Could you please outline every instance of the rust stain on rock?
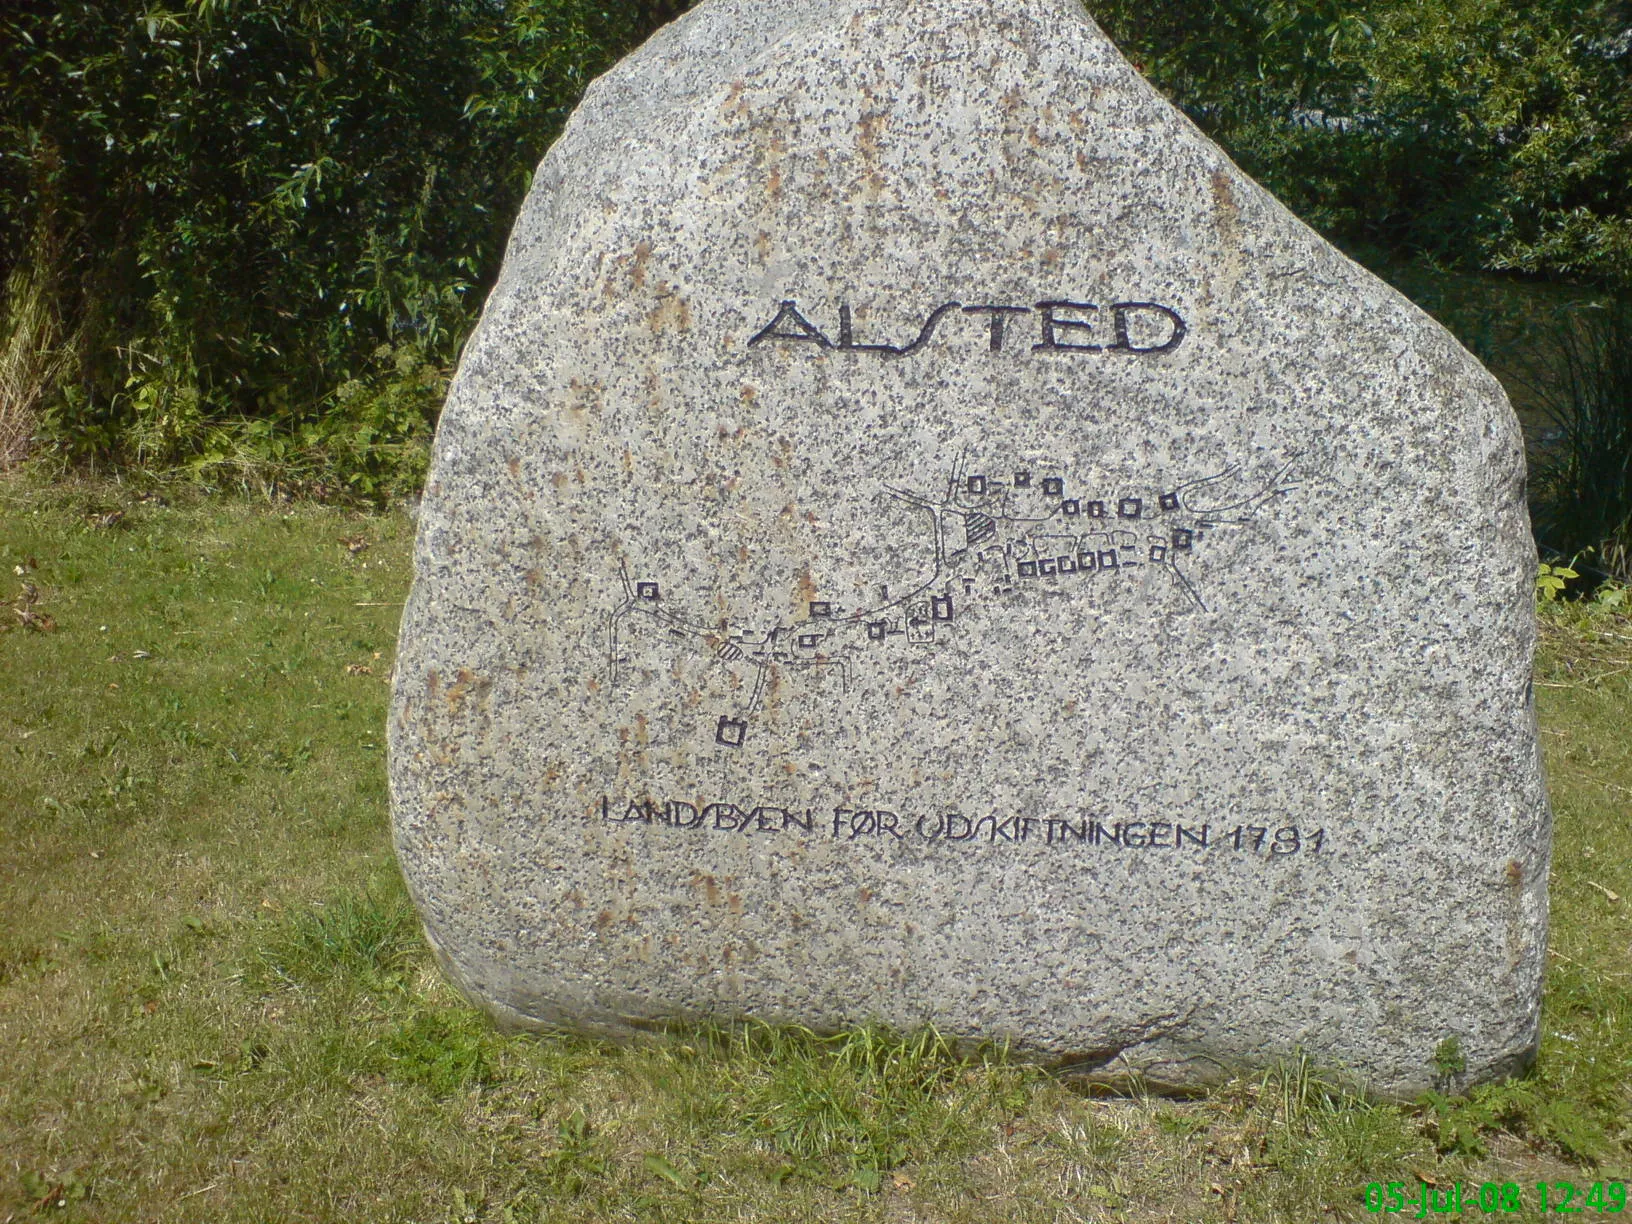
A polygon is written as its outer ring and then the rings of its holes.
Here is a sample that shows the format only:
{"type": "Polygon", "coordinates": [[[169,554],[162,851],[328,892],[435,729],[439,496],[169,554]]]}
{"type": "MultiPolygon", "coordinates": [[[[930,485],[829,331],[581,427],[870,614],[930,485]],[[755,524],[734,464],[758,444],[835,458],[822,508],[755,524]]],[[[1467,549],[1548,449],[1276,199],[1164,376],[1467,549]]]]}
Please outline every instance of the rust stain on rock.
{"type": "Polygon", "coordinates": [[[1222,169],[1214,172],[1211,177],[1211,188],[1221,240],[1228,245],[1233,245],[1239,228],[1240,214],[1228,173],[1222,169]]]}
{"type": "Polygon", "coordinates": [[[720,891],[718,883],[714,876],[695,872],[691,882],[694,887],[699,887],[703,889],[706,901],[710,904],[718,904],[720,897],[720,891]]]}
{"type": "Polygon", "coordinates": [[[857,144],[863,158],[874,159],[880,150],[883,132],[888,123],[888,116],[884,111],[864,113],[859,119],[857,127],[857,144]]]}
{"type": "Polygon", "coordinates": [[[647,315],[647,325],[654,335],[660,335],[669,328],[681,333],[686,333],[691,330],[692,320],[687,302],[677,294],[670,291],[660,295],[657,304],[647,315]]]}
{"type": "Polygon", "coordinates": [[[484,705],[494,684],[491,678],[477,676],[468,669],[459,669],[456,674],[455,682],[447,687],[443,695],[451,713],[459,713],[468,698],[474,696],[478,706],[484,705]]]}

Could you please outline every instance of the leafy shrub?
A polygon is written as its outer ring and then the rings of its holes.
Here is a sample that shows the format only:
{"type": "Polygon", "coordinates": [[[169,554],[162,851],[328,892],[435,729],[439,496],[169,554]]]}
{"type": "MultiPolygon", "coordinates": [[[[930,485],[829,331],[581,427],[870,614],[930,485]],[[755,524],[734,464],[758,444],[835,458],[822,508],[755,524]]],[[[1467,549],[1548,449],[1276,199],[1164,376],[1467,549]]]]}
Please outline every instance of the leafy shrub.
{"type": "Polygon", "coordinates": [[[383,345],[439,372],[451,365],[495,274],[510,224],[538,160],[589,79],[677,4],[603,5],[591,0],[208,0],[136,6],[89,0],[17,0],[0,8],[0,277],[13,276],[11,314],[28,298],[17,286],[49,286],[48,313],[72,341],[74,364],[53,372],[41,429],[55,451],[74,459],[112,458],[186,470],[302,464],[361,494],[412,483],[419,435],[435,409],[418,375],[383,376],[373,355],[383,345]]]}
{"type": "Polygon", "coordinates": [[[1149,6],[1129,0],[1091,0],[1090,7],[1133,60],[1254,175],[1306,220],[1330,236],[1392,255],[1425,255],[1451,262],[1632,286],[1632,143],[1624,138],[1632,119],[1632,14],[1620,0],[1545,0],[1520,6],[1494,0],[1219,0],[1203,5],[1149,6]]]}
{"type": "Polygon", "coordinates": [[[420,487],[427,469],[435,422],[448,382],[448,371],[431,362],[418,344],[379,345],[370,369],[340,385],[319,407],[301,417],[291,413],[278,418],[234,418],[201,425],[193,439],[194,453],[184,459],[172,453],[168,467],[210,487],[233,486],[241,490],[382,505],[409,496],[420,487]]]}

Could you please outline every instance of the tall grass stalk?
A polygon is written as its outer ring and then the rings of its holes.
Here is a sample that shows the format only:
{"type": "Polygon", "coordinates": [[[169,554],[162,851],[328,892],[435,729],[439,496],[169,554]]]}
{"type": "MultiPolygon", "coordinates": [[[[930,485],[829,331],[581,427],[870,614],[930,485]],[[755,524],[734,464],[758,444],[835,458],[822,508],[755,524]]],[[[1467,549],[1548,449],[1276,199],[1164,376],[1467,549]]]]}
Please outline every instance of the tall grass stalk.
{"type": "Polygon", "coordinates": [[[1594,567],[1624,581],[1632,578],[1632,295],[1621,294],[1606,299],[1573,305],[1561,311],[1550,335],[1543,336],[1535,357],[1519,375],[1553,425],[1544,440],[1537,471],[1536,530],[1541,544],[1566,556],[1592,556],[1594,567]]]}
{"type": "Polygon", "coordinates": [[[61,326],[50,292],[51,278],[33,262],[21,262],[8,277],[4,291],[3,331],[0,335],[0,471],[8,470],[25,456],[33,435],[40,405],[55,388],[67,365],[67,349],[62,345],[61,326]]]}

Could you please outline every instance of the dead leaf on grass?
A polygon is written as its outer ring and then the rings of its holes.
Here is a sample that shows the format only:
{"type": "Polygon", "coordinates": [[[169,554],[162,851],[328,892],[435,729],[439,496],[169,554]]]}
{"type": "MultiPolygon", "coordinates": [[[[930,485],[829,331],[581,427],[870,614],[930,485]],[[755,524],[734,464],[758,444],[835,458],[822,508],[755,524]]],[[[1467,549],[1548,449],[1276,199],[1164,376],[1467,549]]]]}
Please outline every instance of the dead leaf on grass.
{"type": "Polygon", "coordinates": [[[354,535],[356,536],[339,537],[338,542],[345,546],[349,554],[356,556],[370,547],[370,542],[363,535],[354,535]]]}
{"type": "Polygon", "coordinates": [[[1586,882],[1591,886],[1599,891],[1612,903],[1616,903],[1621,899],[1620,894],[1604,886],[1590,880],[1586,882]]]}
{"type": "Polygon", "coordinates": [[[125,511],[118,509],[105,512],[92,512],[87,516],[92,526],[102,529],[110,529],[119,525],[125,519],[125,511]]]}
{"type": "Polygon", "coordinates": [[[39,610],[40,594],[38,589],[33,583],[24,581],[21,593],[10,609],[22,626],[40,632],[51,632],[57,628],[56,622],[50,614],[39,610]]]}
{"type": "Polygon", "coordinates": [[[357,676],[373,674],[373,670],[370,666],[363,664],[350,663],[345,666],[345,674],[357,676]]]}

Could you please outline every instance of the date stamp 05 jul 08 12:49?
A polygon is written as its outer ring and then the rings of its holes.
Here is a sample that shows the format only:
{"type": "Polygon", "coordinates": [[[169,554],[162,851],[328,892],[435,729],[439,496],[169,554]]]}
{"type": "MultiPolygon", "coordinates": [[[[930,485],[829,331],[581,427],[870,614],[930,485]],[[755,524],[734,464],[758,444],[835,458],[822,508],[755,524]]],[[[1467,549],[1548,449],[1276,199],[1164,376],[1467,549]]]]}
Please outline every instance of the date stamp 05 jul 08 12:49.
{"type": "MultiPolygon", "coordinates": [[[[1465,1212],[1515,1213],[1526,1207],[1527,1192],[1516,1182],[1483,1182],[1476,1191],[1460,1182],[1438,1188],[1419,1181],[1414,1191],[1405,1182],[1368,1183],[1364,1190],[1367,1211],[1378,1214],[1409,1214],[1418,1219],[1430,1214],[1449,1214],[1465,1212]]],[[[1536,1183],[1534,1204],[1541,1212],[1618,1214],[1626,1210],[1626,1184],[1618,1180],[1579,1187],[1570,1182],[1536,1183]]]]}

